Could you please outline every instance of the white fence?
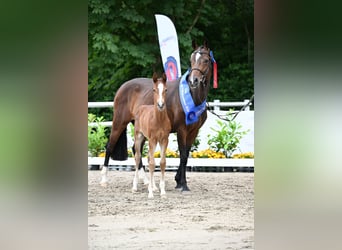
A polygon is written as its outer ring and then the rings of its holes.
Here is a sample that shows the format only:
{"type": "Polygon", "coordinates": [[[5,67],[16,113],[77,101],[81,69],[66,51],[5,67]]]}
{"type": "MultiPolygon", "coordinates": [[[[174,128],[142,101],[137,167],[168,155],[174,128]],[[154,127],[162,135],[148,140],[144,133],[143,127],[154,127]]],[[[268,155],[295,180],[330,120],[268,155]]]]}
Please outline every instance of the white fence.
{"type": "MultiPolygon", "coordinates": [[[[245,110],[240,112],[237,116],[235,120],[242,125],[242,130],[250,130],[240,141],[239,149],[233,153],[246,152],[254,152],[254,111],[250,111],[248,105],[245,110]]],[[[196,158],[189,158],[188,162],[188,166],[192,167],[195,166],[229,167],[254,167],[254,159],[210,159],[204,158],[200,159],[196,158]]],[[[217,122],[218,118],[209,111],[207,120],[201,128],[198,135],[200,142],[198,150],[203,150],[208,148],[207,140],[208,134],[212,134],[212,128],[218,128],[217,122]]],[[[242,107],[248,104],[249,100],[245,100],[242,102],[220,102],[218,99],[213,102],[209,102],[209,107],[214,107],[214,112],[220,115],[225,115],[227,111],[220,110],[220,107],[242,107]]],[[[113,102],[88,102],[88,108],[113,108],[113,102]]],[[[130,158],[126,161],[116,161],[110,160],[109,165],[123,165],[125,166],[134,165],[134,158],[130,158]]],[[[169,136],[169,148],[173,150],[178,150],[176,135],[174,133],[169,136]]],[[[103,158],[97,157],[88,157],[88,164],[103,164],[103,158]]],[[[170,168],[172,166],[174,167],[179,165],[179,158],[167,158],[167,164],[170,168]]],[[[131,148],[133,144],[132,136],[128,136],[128,147],[131,148]]],[[[112,121],[105,121],[100,124],[110,127],[112,126],[112,121]]],[[[90,123],[89,126],[94,126],[95,124],[90,123]]],[[[158,159],[156,159],[156,163],[158,166],[158,159]]]]}
{"type": "MultiPolygon", "coordinates": [[[[246,99],[242,102],[220,102],[220,100],[214,100],[214,102],[208,102],[209,107],[213,107],[215,112],[220,110],[221,107],[242,107],[246,105],[245,111],[249,111],[250,109],[251,104],[247,105],[249,101],[250,100],[246,99]]],[[[88,108],[113,108],[113,102],[88,102],[88,108]]],[[[112,122],[110,121],[103,121],[105,122],[101,122],[100,124],[107,127],[111,127],[112,126],[112,122]]],[[[87,125],[91,126],[95,126],[98,124],[94,123],[90,123],[87,125]]]]}
{"type": "MultiPolygon", "coordinates": [[[[214,100],[214,102],[208,102],[210,108],[211,107],[215,107],[213,108],[219,107],[217,108],[224,107],[242,107],[248,104],[249,100],[247,99],[246,99],[242,102],[220,102],[220,100],[214,100]]],[[[112,101],[110,102],[88,102],[88,108],[107,108],[105,107],[111,108],[113,107],[113,103],[112,101]]],[[[251,105],[247,106],[245,110],[249,110],[249,106],[251,105]]]]}
{"type": "MultiPolygon", "coordinates": [[[[199,167],[219,167],[223,169],[229,167],[234,169],[241,168],[254,168],[254,159],[217,159],[201,158],[203,159],[197,158],[188,158],[187,168],[194,170],[199,167]]],[[[134,158],[129,158],[125,161],[117,161],[110,159],[109,162],[109,166],[113,166],[119,170],[125,169],[131,170],[131,166],[135,166],[135,162],[134,158]]],[[[180,158],[167,158],[167,165],[166,170],[177,170],[180,162],[180,158]]],[[[103,165],[104,161],[104,157],[88,157],[88,165],[103,165]]],[[[160,158],[155,158],[156,166],[156,170],[159,170],[160,162],[160,158]]],[[[147,157],[142,158],[143,165],[147,166],[148,164],[147,157]]]]}

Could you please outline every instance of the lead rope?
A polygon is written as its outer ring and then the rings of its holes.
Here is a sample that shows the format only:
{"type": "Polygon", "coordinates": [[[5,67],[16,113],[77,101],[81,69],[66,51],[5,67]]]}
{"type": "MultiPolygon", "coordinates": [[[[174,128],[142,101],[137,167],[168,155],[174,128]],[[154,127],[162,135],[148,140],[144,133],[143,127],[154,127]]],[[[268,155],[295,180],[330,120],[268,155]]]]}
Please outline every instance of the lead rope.
{"type": "Polygon", "coordinates": [[[210,112],[214,115],[218,117],[219,119],[224,120],[230,122],[234,120],[240,112],[245,110],[247,106],[249,106],[252,102],[254,98],[254,93],[249,100],[247,104],[246,104],[238,111],[231,112],[234,114],[232,118],[230,119],[225,117],[229,117],[226,115],[221,115],[217,114],[214,110],[210,109],[209,106],[208,102],[206,103],[207,109],[210,112]]]}

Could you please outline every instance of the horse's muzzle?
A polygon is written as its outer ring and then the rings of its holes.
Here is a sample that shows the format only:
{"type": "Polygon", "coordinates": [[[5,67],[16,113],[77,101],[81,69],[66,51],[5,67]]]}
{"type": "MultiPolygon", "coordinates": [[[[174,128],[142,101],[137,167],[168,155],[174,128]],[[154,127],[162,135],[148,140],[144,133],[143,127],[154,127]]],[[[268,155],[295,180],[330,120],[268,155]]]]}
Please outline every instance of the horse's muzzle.
{"type": "Polygon", "coordinates": [[[163,110],[165,105],[164,103],[158,103],[157,106],[159,110],[163,110]]]}
{"type": "Polygon", "coordinates": [[[190,87],[193,88],[197,88],[200,82],[201,81],[197,78],[199,77],[193,77],[193,79],[191,80],[189,80],[190,87]]]}

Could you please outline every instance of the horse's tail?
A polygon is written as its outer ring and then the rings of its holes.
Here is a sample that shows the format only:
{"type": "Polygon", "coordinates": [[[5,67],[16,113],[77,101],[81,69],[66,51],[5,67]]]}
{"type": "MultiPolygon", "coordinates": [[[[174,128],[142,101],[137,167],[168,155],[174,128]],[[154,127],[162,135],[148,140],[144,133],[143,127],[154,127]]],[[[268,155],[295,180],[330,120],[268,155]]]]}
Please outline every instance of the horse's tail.
{"type": "Polygon", "coordinates": [[[110,155],[113,160],[117,160],[122,161],[127,160],[128,156],[127,147],[127,129],[125,129],[120,135],[113,149],[111,150],[110,155]]]}

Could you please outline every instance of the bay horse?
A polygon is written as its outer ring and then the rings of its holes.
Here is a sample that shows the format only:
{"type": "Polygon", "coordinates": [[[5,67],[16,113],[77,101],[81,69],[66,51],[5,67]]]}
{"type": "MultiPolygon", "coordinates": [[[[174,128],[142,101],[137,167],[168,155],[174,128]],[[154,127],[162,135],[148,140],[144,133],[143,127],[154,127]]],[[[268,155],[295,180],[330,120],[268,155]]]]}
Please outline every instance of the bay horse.
{"type": "MultiPolygon", "coordinates": [[[[172,81],[167,81],[167,108],[168,116],[171,122],[171,133],[177,133],[178,148],[180,153],[180,164],[175,176],[176,188],[182,191],[190,191],[187,185],[186,176],[186,168],[190,149],[197,135],[199,130],[207,119],[207,114],[206,105],[204,105],[204,112],[200,113],[195,122],[191,124],[187,124],[185,111],[183,109],[180,96],[180,91],[181,81],[184,76],[193,102],[196,107],[201,106],[205,103],[208,94],[212,72],[213,60],[211,53],[206,41],[201,46],[197,46],[193,40],[192,45],[194,50],[190,57],[191,67],[183,77],[172,81]]],[[[153,105],[153,92],[150,86],[152,80],[148,78],[135,78],[124,83],[117,91],[114,100],[114,106],[112,128],[109,140],[106,147],[106,153],[104,163],[101,173],[101,185],[107,185],[108,181],[107,177],[109,157],[115,160],[126,160],[128,156],[127,149],[127,136],[126,129],[129,122],[134,123],[134,119],[137,109],[142,105],[153,105]]],[[[194,115],[191,112],[189,116],[194,115]]],[[[139,165],[142,166],[142,161],[139,165]]]]}
{"type": "Polygon", "coordinates": [[[148,188],[149,191],[148,198],[153,198],[153,192],[158,190],[155,184],[154,175],[155,164],[154,153],[157,145],[159,142],[160,150],[160,170],[161,168],[160,191],[161,197],[165,197],[166,194],[165,189],[165,179],[166,157],[166,151],[168,144],[168,139],[171,129],[171,123],[168,117],[166,105],[166,94],[167,90],[166,83],[166,77],[165,72],[162,76],[162,78],[158,78],[156,73],[153,74],[153,105],[141,105],[137,110],[135,115],[134,132],[135,159],[136,165],[132,191],[137,192],[138,176],[138,171],[141,160],[142,143],[147,138],[149,143],[148,160],[150,176],[150,180],[148,188]]]}

